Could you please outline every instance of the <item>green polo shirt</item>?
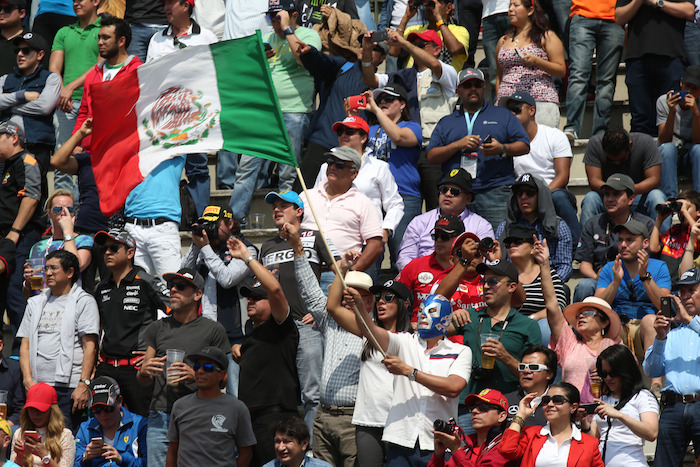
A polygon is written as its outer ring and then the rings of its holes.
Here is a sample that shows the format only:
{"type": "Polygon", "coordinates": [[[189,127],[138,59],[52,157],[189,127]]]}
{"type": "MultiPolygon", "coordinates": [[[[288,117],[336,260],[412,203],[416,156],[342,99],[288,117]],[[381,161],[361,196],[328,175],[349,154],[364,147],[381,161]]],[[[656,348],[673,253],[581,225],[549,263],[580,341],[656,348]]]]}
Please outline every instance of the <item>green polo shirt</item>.
{"type": "MultiPolygon", "coordinates": [[[[509,322],[501,339],[506,350],[515,358],[520,361],[525,348],[543,343],[538,323],[511,308],[507,318],[509,322]]],[[[478,329],[480,320],[482,320],[481,333],[491,332],[500,334],[503,328],[503,322],[498,322],[492,328],[490,316],[486,313],[486,307],[480,310],[470,309],[469,313],[472,322],[462,327],[457,327],[457,332],[464,335],[464,344],[472,349],[472,370],[481,365],[481,354],[478,329]]],[[[496,361],[495,366],[487,380],[477,380],[472,376],[466,388],[460,395],[460,404],[464,401],[465,397],[470,394],[477,394],[482,390],[487,388],[496,389],[505,394],[518,388],[518,378],[511,373],[503,363],[496,361]]]]}
{"type": "MultiPolygon", "coordinates": [[[[63,81],[64,85],[70,83],[79,77],[87,70],[96,64],[99,56],[97,38],[101,25],[101,19],[99,17],[96,21],[90,24],[83,29],[78,22],[60,29],[55,36],[52,48],[52,51],[64,51],[64,56],[63,81]]],[[[79,101],[82,99],[83,88],[79,87],[73,92],[72,99],[79,101]]]]}

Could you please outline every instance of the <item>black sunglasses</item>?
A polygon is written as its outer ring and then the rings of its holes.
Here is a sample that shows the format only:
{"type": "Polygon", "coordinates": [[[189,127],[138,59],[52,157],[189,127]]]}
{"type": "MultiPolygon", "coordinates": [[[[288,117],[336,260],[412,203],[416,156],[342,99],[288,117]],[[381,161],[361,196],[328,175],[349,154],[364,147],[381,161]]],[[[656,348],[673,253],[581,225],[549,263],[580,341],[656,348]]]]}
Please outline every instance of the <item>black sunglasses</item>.
{"type": "Polygon", "coordinates": [[[345,127],[341,127],[337,132],[338,136],[341,136],[345,134],[352,136],[356,134],[360,134],[363,130],[353,128],[345,127]]]}
{"type": "MultiPolygon", "coordinates": [[[[54,206],[52,209],[53,214],[56,215],[60,215],[63,211],[64,207],[61,206],[54,206]]],[[[70,206],[66,206],[65,208],[69,211],[68,212],[72,214],[74,211],[74,207],[70,206]]]]}
{"type": "Polygon", "coordinates": [[[395,96],[387,94],[381,94],[377,100],[377,103],[380,104],[383,102],[392,103],[395,101],[400,99],[399,96],[395,96]]]}
{"type": "Polygon", "coordinates": [[[106,246],[106,251],[108,251],[112,253],[117,253],[122,246],[126,246],[118,243],[112,243],[106,246]]]}
{"type": "Polygon", "coordinates": [[[175,46],[179,48],[179,49],[183,49],[187,47],[187,45],[179,40],[178,37],[174,37],[173,40],[173,46],[175,46]]]}
{"type": "Polygon", "coordinates": [[[537,190],[529,188],[520,188],[515,191],[515,196],[518,197],[522,196],[522,194],[524,194],[529,197],[531,197],[537,195],[537,190]]]}
{"type": "Polygon", "coordinates": [[[449,187],[444,185],[439,187],[439,192],[444,195],[448,193],[449,192],[453,197],[459,196],[462,192],[463,191],[459,188],[455,187],[449,187]]]}
{"type": "Polygon", "coordinates": [[[116,406],[96,406],[98,407],[94,407],[90,410],[95,414],[99,414],[102,412],[108,413],[112,413],[116,410],[116,406]]]}
{"type": "Polygon", "coordinates": [[[494,277],[490,277],[492,278],[481,278],[480,282],[482,286],[488,286],[489,288],[493,288],[498,285],[501,281],[502,280],[494,277]]]}
{"type": "Polygon", "coordinates": [[[447,233],[442,231],[435,231],[435,232],[431,234],[431,237],[434,242],[437,238],[443,241],[451,241],[456,235],[447,233]],[[437,233],[440,232],[439,234],[437,233]]]}
{"type": "Polygon", "coordinates": [[[383,300],[387,303],[393,302],[397,295],[392,292],[386,292],[384,293],[378,293],[374,295],[375,301],[379,302],[377,301],[383,300]]]}
{"type": "Polygon", "coordinates": [[[0,13],[10,13],[15,10],[19,10],[20,9],[18,6],[12,5],[2,5],[4,6],[0,6],[0,13]]]}
{"type": "Polygon", "coordinates": [[[514,104],[512,105],[508,105],[507,108],[510,111],[515,114],[520,114],[520,113],[522,110],[522,104],[514,104]]]}
{"type": "Polygon", "coordinates": [[[23,55],[28,56],[35,50],[29,47],[20,47],[15,49],[15,54],[17,54],[21,52],[23,55]]]}
{"type": "Polygon", "coordinates": [[[601,379],[604,379],[608,377],[614,378],[618,376],[618,375],[611,371],[612,372],[607,372],[603,370],[599,370],[598,374],[601,379]]]}
{"type": "Polygon", "coordinates": [[[556,405],[562,405],[566,402],[570,402],[571,401],[564,396],[562,395],[556,395],[552,396],[544,395],[546,396],[542,396],[541,403],[542,407],[548,405],[550,401],[552,402],[556,405]]]}
{"type": "Polygon", "coordinates": [[[484,413],[490,411],[490,410],[494,410],[503,411],[502,407],[494,404],[485,403],[484,401],[484,403],[480,403],[473,406],[469,407],[470,412],[475,410],[480,413],[484,413]]]}
{"type": "Polygon", "coordinates": [[[172,289],[174,286],[178,291],[182,291],[184,290],[191,285],[188,284],[183,282],[174,282],[168,284],[168,289],[172,289]]]}
{"type": "Polygon", "coordinates": [[[210,373],[214,371],[223,371],[218,366],[212,363],[206,362],[196,362],[193,366],[193,368],[195,372],[199,370],[200,368],[204,370],[206,372],[210,373]]]}
{"type": "Polygon", "coordinates": [[[511,239],[504,241],[505,248],[509,248],[512,246],[520,246],[525,243],[527,243],[528,242],[524,239],[511,239]]]}
{"type": "Polygon", "coordinates": [[[328,158],[327,161],[328,167],[335,165],[337,169],[342,170],[346,168],[354,168],[353,164],[347,161],[338,160],[333,158],[328,158]]]}
{"type": "Polygon", "coordinates": [[[626,284],[629,294],[629,300],[636,303],[637,299],[636,292],[634,284],[631,280],[630,282],[626,282],[626,284]]]}
{"type": "Polygon", "coordinates": [[[479,89],[484,87],[484,82],[477,80],[472,79],[465,82],[459,85],[459,87],[464,89],[468,89],[472,88],[479,89]]]}

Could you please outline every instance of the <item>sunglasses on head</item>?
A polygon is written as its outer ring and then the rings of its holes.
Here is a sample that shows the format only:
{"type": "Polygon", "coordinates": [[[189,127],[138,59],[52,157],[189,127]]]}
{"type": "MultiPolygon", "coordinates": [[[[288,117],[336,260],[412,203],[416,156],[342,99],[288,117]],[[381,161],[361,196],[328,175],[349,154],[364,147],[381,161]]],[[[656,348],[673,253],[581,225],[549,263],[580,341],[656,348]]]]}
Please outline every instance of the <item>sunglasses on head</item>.
{"type": "Polygon", "coordinates": [[[618,375],[611,371],[612,372],[607,372],[603,370],[599,370],[598,374],[601,379],[604,379],[608,377],[614,378],[618,376],[618,375]]]}
{"type": "Polygon", "coordinates": [[[201,367],[204,371],[210,373],[214,371],[221,371],[221,368],[220,368],[216,365],[212,363],[206,362],[196,362],[193,366],[194,371],[198,371],[201,367]]]}
{"type": "Polygon", "coordinates": [[[112,413],[116,410],[116,406],[105,406],[99,405],[97,406],[92,408],[91,411],[95,414],[99,414],[103,412],[108,413],[112,413]]]}
{"type": "Polygon", "coordinates": [[[353,128],[345,127],[341,127],[337,132],[338,136],[343,136],[341,135],[347,134],[348,136],[352,136],[360,133],[363,130],[353,128]]]}
{"type": "Polygon", "coordinates": [[[484,402],[483,402],[470,407],[470,412],[475,410],[480,413],[484,413],[489,411],[492,410],[496,410],[500,411],[503,410],[502,407],[497,405],[484,402]]]}
{"type": "Polygon", "coordinates": [[[549,404],[550,401],[554,403],[556,405],[562,405],[566,402],[570,402],[571,401],[564,396],[562,395],[558,395],[550,396],[546,395],[542,397],[541,401],[541,405],[545,406],[549,404]]]}
{"type": "Polygon", "coordinates": [[[15,49],[15,54],[21,53],[26,56],[30,55],[30,54],[35,50],[29,47],[20,47],[15,49]]]}
{"type": "Polygon", "coordinates": [[[384,293],[378,293],[374,295],[376,301],[384,300],[387,303],[393,302],[397,295],[392,292],[386,292],[384,293]]]}
{"type": "Polygon", "coordinates": [[[460,195],[463,191],[459,188],[455,187],[449,187],[444,185],[439,187],[439,192],[444,195],[448,193],[455,197],[460,195]]]}
{"type": "Polygon", "coordinates": [[[175,282],[171,283],[168,283],[168,288],[170,289],[175,288],[179,291],[182,291],[189,287],[189,284],[182,282],[175,282]]]}
{"type": "Polygon", "coordinates": [[[438,230],[431,234],[431,237],[433,241],[439,239],[443,241],[450,241],[456,236],[453,234],[449,234],[445,232],[441,231],[438,230]]]}
{"type": "Polygon", "coordinates": [[[525,243],[529,243],[524,239],[510,239],[506,241],[504,241],[504,244],[506,248],[510,248],[512,246],[520,246],[525,243]]]}
{"type": "Polygon", "coordinates": [[[118,243],[112,243],[106,246],[106,250],[112,253],[117,253],[119,250],[123,245],[118,243]]]}
{"type": "MultiPolygon", "coordinates": [[[[56,215],[60,215],[63,211],[64,207],[59,206],[54,206],[52,209],[53,214],[56,215]]],[[[65,208],[69,211],[68,212],[72,214],[74,211],[74,207],[70,206],[66,206],[65,208]]]]}
{"type": "Polygon", "coordinates": [[[472,79],[460,84],[459,87],[465,89],[470,89],[472,88],[479,89],[484,87],[484,83],[481,81],[473,79],[472,79]]]}
{"type": "Polygon", "coordinates": [[[537,363],[519,363],[518,368],[520,372],[530,371],[531,372],[535,372],[548,371],[549,369],[546,365],[537,363]]]}
{"type": "Polygon", "coordinates": [[[332,158],[328,158],[327,161],[328,167],[335,165],[337,169],[342,170],[346,168],[354,168],[354,165],[348,161],[337,160],[337,159],[332,158]]]}
{"type": "Polygon", "coordinates": [[[381,94],[377,100],[377,103],[380,104],[383,102],[392,103],[397,100],[399,100],[399,96],[395,96],[387,94],[381,94]]]}

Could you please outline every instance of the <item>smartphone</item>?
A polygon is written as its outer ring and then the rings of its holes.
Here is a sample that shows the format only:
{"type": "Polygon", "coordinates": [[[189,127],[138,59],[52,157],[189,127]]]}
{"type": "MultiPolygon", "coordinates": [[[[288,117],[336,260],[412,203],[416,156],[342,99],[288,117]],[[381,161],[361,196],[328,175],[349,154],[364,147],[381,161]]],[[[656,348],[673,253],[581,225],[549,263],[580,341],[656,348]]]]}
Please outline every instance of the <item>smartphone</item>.
{"type": "Polygon", "coordinates": [[[521,59],[523,59],[523,54],[520,49],[516,48],[514,50],[517,56],[521,59]]]}
{"type": "Polygon", "coordinates": [[[482,142],[482,144],[487,144],[491,143],[492,139],[492,138],[491,134],[490,134],[486,136],[482,142]]]}
{"type": "Polygon", "coordinates": [[[99,448],[102,448],[104,446],[104,442],[102,437],[96,437],[91,439],[91,443],[95,443],[99,448]]]}
{"type": "Polygon", "coordinates": [[[666,296],[660,298],[661,311],[662,315],[666,317],[671,318],[675,317],[677,313],[675,302],[671,297],[666,296]]]}
{"type": "Polygon", "coordinates": [[[26,441],[27,438],[31,438],[37,441],[39,441],[39,438],[37,432],[33,430],[29,430],[24,432],[24,437],[26,441]]]}
{"type": "Polygon", "coordinates": [[[348,101],[350,109],[352,110],[356,110],[361,107],[365,107],[367,103],[366,96],[364,95],[355,95],[357,96],[352,96],[348,97],[348,101]]]}
{"type": "Polygon", "coordinates": [[[267,42],[264,42],[264,47],[266,51],[268,51],[272,49],[271,45],[267,42]]]}
{"type": "Polygon", "coordinates": [[[376,31],[372,33],[370,39],[373,43],[386,42],[389,40],[388,35],[388,31],[386,30],[382,30],[380,31],[376,31]]]}
{"type": "Polygon", "coordinates": [[[596,402],[592,403],[580,404],[580,408],[586,409],[585,410],[588,415],[589,414],[593,414],[595,410],[595,408],[599,406],[600,404],[599,402],[596,402]]]}
{"type": "Polygon", "coordinates": [[[681,102],[685,102],[685,97],[688,95],[689,91],[679,91],[680,100],[681,102]]]}

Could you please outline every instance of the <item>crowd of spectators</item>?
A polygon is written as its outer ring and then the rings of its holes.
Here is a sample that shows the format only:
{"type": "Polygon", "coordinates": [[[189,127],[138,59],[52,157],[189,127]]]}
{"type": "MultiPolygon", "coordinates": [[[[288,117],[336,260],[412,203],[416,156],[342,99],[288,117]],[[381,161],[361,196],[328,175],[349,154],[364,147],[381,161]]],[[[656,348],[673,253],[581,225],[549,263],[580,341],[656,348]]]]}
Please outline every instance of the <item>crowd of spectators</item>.
{"type": "Polygon", "coordinates": [[[691,441],[700,460],[700,226],[700,35],[690,0],[386,0],[376,24],[368,0],[33,0],[0,0],[0,305],[10,325],[0,340],[0,459],[10,466],[372,466],[644,466],[644,441],[657,441],[655,463],[680,466],[691,441]],[[226,151],[183,154],[161,163],[129,193],[122,209],[110,217],[102,215],[91,155],[94,100],[93,85],[122,78],[183,49],[251,35],[262,32],[264,54],[292,151],[304,180],[293,166],[226,151]],[[631,124],[626,130],[613,121],[617,77],[623,58],[631,124]],[[579,206],[570,180],[576,149],[581,147],[588,189],[579,206]],[[250,213],[256,191],[263,187],[272,229],[260,232],[250,213]],[[229,204],[210,201],[211,187],[232,191],[229,204]],[[589,100],[593,101],[592,130],[583,126],[589,100]],[[477,63],[476,44],[481,30],[485,59],[477,63]],[[210,181],[209,159],[216,159],[216,181],[210,181]]]}

